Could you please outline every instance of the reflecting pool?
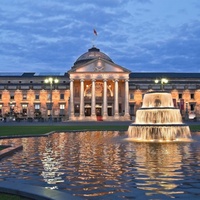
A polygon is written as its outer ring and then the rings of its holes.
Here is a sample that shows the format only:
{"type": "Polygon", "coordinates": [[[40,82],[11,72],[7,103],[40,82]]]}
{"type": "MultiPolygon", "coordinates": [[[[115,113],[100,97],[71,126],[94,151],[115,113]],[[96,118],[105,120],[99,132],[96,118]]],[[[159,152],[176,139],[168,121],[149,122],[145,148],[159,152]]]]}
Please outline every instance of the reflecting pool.
{"type": "Polygon", "coordinates": [[[137,143],[124,140],[127,136],[127,132],[109,131],[91,131],[89,132],[65,132],[52,134],[47,137],[20,138],[0,140],[0,144],[23,144],[23,150],[1,160],[0,169],[0,180],[19,181],[22,183],[41,186],[48,188],[64,191],[83,198],[84,199],[145,199],[169,199],[173,198],[186,199],[200,199],[200,133],[192,133],[193,142],[187,143],[137,143]]]}

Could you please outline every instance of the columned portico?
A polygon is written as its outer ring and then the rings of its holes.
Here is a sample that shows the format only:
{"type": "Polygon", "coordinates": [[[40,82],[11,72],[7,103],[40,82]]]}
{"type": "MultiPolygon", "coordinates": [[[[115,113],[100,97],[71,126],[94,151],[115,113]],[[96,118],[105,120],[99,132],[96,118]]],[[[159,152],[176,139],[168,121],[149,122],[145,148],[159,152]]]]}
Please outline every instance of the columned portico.
{"type": "Polygon", "coordinates": [[[71,80],[70,85],[70,120],[89,120],[87,121],[100,120],[108,121],[117,120],[126,120],[129,118],[128,87],[128,80],[130,71],[116,64],[106,55],[101,52],[98,48],[92,47],[89,51],[78,58],[74,65],[69,72],[70,80],[71,80]]]}

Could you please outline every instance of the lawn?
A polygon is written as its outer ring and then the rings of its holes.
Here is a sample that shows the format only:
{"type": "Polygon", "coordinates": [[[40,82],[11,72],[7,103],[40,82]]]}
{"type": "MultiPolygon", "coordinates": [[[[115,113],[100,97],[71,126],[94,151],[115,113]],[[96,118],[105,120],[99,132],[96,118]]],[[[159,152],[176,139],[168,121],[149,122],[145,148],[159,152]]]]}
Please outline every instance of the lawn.
{"type": "Polygon", "coordinates": [[[0,151],[6,148],[7,147],[1,146],[0,147],[0,151]]]}
{"type": "MultiPolygon", "coordinates": [[[[47,133],[53,131],[71,131],[96,130],[100,130],[105,131],[103,130],[113,131],[117,130],[122,131],[126,131],[128,130],[128,126],[122,125],[116,125],[110,126],[112,125],[108,125],[102,126],[104,125],[98,126],[99,125],[91,126],[82,125],[66,126],[56,126],[52,125],[50,126],[1,126],[0,129],[0,136],[5,136],[28,135],[38,135],[47,133]]],[[[196,131],[200,131],[200,125],[190,125],[190,128],[191,132],[196,131]]]]}
{"type": "Polygon", "coordinates": [[[52,125],[50,126],[1,126],[0,129],[0,136],[7,136],[26,135],[33,135],[44,134],[53,131],[71,131],[90,130],[103,130],[101,131],[108,130],[114,131],[117,130],[124,131],[128,130],[128,126],[122,126],[118,125],[110,126],[107,125],[103,126],[102,125],[100,126],[96,125],[96,126],[76,125],[72,126],[56,126],[52,125]]]}
{"type": "Polygon", "coordinates": [[[200,125],[191,125],[189,126],[191,131],[191,132],[198,131],[200,131],[200,125]]]}
{"type": "Polygon", "coordinates": [[[10,194],[0,193],[0,199],[3,200],[31,200],[28,198],[19,196],[10,194]]]}

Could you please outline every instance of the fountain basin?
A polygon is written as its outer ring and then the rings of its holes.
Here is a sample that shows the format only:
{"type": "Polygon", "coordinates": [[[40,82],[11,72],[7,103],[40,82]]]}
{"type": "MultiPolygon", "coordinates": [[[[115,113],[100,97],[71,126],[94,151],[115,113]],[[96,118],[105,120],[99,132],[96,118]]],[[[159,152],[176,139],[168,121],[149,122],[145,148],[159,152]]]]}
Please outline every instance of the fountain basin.
{"type": "Polygon", "coordinates": [[[143,104],[141,108],[137,110],[135,123],[131,124],[128,129],[128,133],[129,139],[136,141],[155,142],[184,141],[192,141],[189,126],[183,123],[182,122],[182,117],[179,109],[174,107],[172,98],[171,94],[163,91],[161,92],[156,91],[154,92],[149,92],[144,95],[143,104]]]}
{"type": "Polygon", "coordinates": [[[146,141],[153,142],[151,141],[157,142],[155,141],[160,142],[185,141],[190,142],[192,141],[191,138],[190,130],[188,126],[184,124],[159,124],[131,124],[128,129],[129,139],[131,138],[133,141],[133,139],[136,141],[143,141],[148,142],[146,141]]]}

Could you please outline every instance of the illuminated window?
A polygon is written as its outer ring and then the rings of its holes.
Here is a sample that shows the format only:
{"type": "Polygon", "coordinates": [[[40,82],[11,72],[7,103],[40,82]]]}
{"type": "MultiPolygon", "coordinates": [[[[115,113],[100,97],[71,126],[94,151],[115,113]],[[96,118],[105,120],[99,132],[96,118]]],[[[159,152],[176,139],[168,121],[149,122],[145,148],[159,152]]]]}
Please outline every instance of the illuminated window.
{"type": "Polygon", "coordinates": [[[35,104],[35,110],[39,110],[40,108],[40,104],[35,104]]]}
{"type": "Polygon", "coordinates": [[[60,109],[65,109],[65,104],[60,104],[60,109]]]}
{"type": "Polygon", "coordinates": [[[35,104],[34,106],[35,110],[34,115],[35,113],[35,117],[39,117],[41,115],[40,108],[40,104],[35,104]]]}
{"type": "Polygon", "coordinates": [[[27,109],[28,105],[26,104],[22,104],[22,113],[24,116],[27,115],[27,109]]]}
{"type": "Polygon", "coordinates": [[[1,103],[0,105],[0,115],[2,115],[2,109],[3,105],[1,103]]]}
{"type": "Polygon", "coordinates": [[[60,115],[64,115],[65,113],[65,104],[60,104],[60,115]]]}

